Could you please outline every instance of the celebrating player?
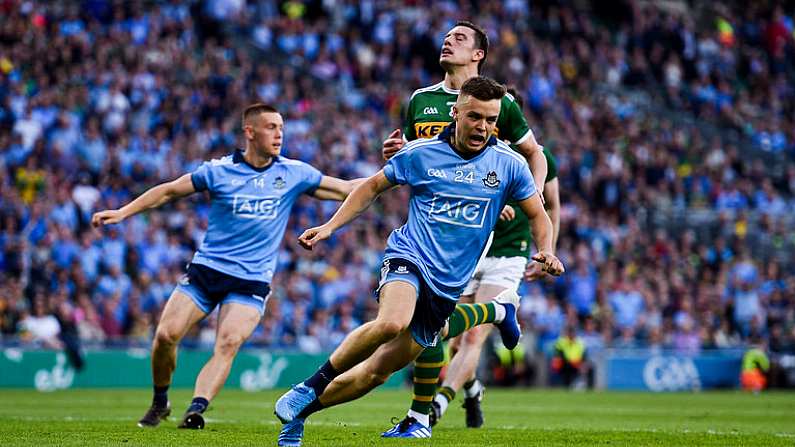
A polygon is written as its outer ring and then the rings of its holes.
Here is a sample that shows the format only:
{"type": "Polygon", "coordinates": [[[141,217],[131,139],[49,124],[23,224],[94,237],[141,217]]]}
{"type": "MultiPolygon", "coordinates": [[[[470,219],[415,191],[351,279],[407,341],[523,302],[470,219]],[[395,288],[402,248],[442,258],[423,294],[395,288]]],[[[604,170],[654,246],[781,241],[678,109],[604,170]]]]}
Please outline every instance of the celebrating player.
{"type": "Polygon", "coordinates": [[[120,223],[128,217],[196,192],[210,191],[211,208],[206,236],[183,277],[166,304],[156,330],[152,348],[153,402],[138,425],[142,427],[155,427],[171,413],[167,393],[176,364],[177,345],[189,329],[220,305],[217,334],[213,355],[196,378],[194,397],[180,424],[180,428],[204,428],[203,413],[224,384],[238,349],[257,326],[264,311],[276,263],[277,251],[284,234],[292,206],[301,194],[306,193],[320,199],[344,200],[356,183],[325,176],[308,164],[278,156],[282,146],[283,118],[274,107],[258,103],[247,107],[243,113],[242,128],[245,138],[245,151],[237,151],[220,159],[204,162],[198,169],[173,181],[155,186],[122,208],[98,212],[91,218],[94,226],[120,223]]]}
{"type": "Polygon", "coordinates": [[[386,163],[384,168],[355,189],[331,219],[324,225],[306,231],[298,238],[301,244],[310,249],[364,211],[380,193],[396,185],[408,184],[412,190],[407,224],[392,232],[388,240],[379,291],[379,311],[376,319],[353,331],[314,375],[283,395],[276,403],[275,413],[284,424],[279,437],[279,446],[301,445],[306,417],[316,411],[361,397],[416,358],[424,348],[435,345],[485,246],[490,233],[507,201],[513,198],[528,216],[539,251],[532,259],[543,264],[544,270],[555,275],[563,273],[563,266],[551,252],[552,227],[535,187],[535,183],[524,159],[493,136],[505,90],[503,86],[488,78],[476,77],[465,82],[453,108],[454,123],[434,139],[409,143],[386,163]]]}
{"type": "MultiPolygon", "coordinates": [[[[479,328],[465,337],[459,359],[448,369],[449,380],[442,393],[434,398],[439,376],[446,357],[444,345],[432,347],[423,352],[415,361],[413,399],[405,419],[394,428],[383,433],[385,437],[415,437],[409,427],[434,425],[446,408],[446,403],[452,400],[463,382],[466,395],[464,402],[467,427],[479,427],[484,422],[480,405],[483,393],[482,384],[474,378],[474,373],[483,343],[488,333],[488,328],[479,328]]],[[[415,91],[409,102],[404,130],[405,139],[411,141],[420,138],[432,138],[450,124],[452,114],[451,105],[455,103],[459,86],[468,79],[477,75],[485,62],[489,49],[488,37],[482,29],[470,22],[463,21],[457,23],[445,36],[439,61],[445,72],[444,80],[438,84],[415,91]]],[[[522,212],[509,206],[505,208],[503,215],[506,221],[497,225],[494,235],[494,248],[486,255],[492,259],[485,259],[475,271],[476,278],[461,297],[464,302],[486,302],[505,289],[517,290],[527,265],[529,276],[536,277],[540,275],[532,263],[528,266],[530,235],[522,212]]],[[[539,191],[543,191],[544,202],[549,197],[550,216],[556,216],[559,202],[555,180],[548,184],[554,189],[548,193],[545,188],[552,156],[538,145],[524,117],[520,103],[509,93],[501,99],[501,109],[496,128],[499,138],[513,143],[513,147],[527,158],[539,191]]],[[[385,159],[389,159],[405,142],[398,129],[384,142],[383,153],[385,159]]],[[[553,226],[557,235],[558,220],[553,218],[553,226]]]]}
{"type": "MultiPolygon", "coordinates": [[[[527,216],[510,201],[504,210],[502,219],[495,225],[493,241],[485,256],[479,263],[461,298],[461,302],[487,302],[507,290],[517,292],[523,276],[531,280],[544,276],[538,263],[530,263],[526,270],[532,239],[527,223],[527,216]]],[[[463,385],[465,392],[464,406],[466,427],[479,428],[484,420],[480,406],[484,388],[475,375],[483,345],[491,329],[490,325],[470,330],[460,337],[456,352],[447,368],[445,379],[431,406],[429,416],[430,425],[434,426],[445,412],[463,385]]],[[[553,226],[553,251],[556,246],[559,229],[560,200],[556,161],[550,152],[544,148],[548,169],[543,193],[545,206],[553,226]]],[[[521,97],[509,89],[520,109],[522,104],[521,97]]]]}

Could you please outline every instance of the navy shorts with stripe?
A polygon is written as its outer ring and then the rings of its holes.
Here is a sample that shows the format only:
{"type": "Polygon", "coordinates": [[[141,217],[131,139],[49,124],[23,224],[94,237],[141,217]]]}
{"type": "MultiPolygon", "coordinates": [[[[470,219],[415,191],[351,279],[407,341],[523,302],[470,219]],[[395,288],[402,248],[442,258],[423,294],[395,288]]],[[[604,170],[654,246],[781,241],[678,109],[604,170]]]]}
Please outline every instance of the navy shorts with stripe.
{"type": "Polygon", "coordinates": [[[440,333],[449,317],[455,310],[456,302],[437,295],[426,283],[418,267],[408,260],[397,258],[383,260],[381,272],[381,279],[375,296],[378,296],[380,289],[387,283],[395,281],[403,281],[412,284],[417,292],[417,301],[410,325],[411,334],[416,342],[424,348],[436,346],[440,333]]]}
{"type": "Polygon", "coordinates": [[[204,265],[191,263],[188,267],[187,272],[180,280],[176,289],[190,297],[194,302],[204,313],[209,314],[219,305],[227,303],[237,303],[253,307],[263,315],[270,290],[268,282],[241,279],[213,269],[204,265]]]}

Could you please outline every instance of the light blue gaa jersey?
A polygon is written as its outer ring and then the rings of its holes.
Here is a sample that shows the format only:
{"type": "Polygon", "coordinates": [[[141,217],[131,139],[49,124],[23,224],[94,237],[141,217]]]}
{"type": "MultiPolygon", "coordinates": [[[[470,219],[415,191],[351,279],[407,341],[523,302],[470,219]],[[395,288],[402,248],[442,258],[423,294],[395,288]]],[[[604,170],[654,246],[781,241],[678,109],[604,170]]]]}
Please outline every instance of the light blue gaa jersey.
{"type": "Polygon", "coordinates": [[[524,200],[536,193],[533,177],[525,160],[505,144],[492,136],[485,149],[469,160],[461,157],[448,142],[455,126],[451,125],[435,138],[410,142],[386,163],[384,170],[386,178],[393,184],[405,184],[411,187],[408,222],[392,232],[387,243],[385,258],[404,258],[417,265],[429,286],[439,295],[456,301],[471,276],[502,209],[508,200],[524,200]]]}
{"type": "Polygon", "coordinates": [[[292,206],[302,193],[313,193],[320,183],[322,175],[317,169],[303,162],[280,157],[274,158],[271,164],[262,169],[256,168],[246,162],[240,150],[224,157],[205,162],[192,173],[191,178],[196,191],[210,191],[211,201],[208,230],[200,247],[193,257],[193,262],[242,279],[271,282],[276,264],[278,248],[283,238],[292,206]]]}

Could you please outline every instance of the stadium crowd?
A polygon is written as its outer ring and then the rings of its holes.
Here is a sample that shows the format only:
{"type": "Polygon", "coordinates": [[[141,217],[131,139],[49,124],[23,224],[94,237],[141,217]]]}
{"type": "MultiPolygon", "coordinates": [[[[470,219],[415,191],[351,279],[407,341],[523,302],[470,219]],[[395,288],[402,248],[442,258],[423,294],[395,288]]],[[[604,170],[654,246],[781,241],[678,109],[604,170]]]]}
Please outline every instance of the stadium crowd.
{"type": "MultiPolygon", "coordinates": [[[[118,2],[114,1],[50,2],[0,1],[0,279],[0,329],[3,341],[58,348],[64,332],[85,342],[148,344],[161,309],[202,238],[209,206],[201,195],[98,231],[88,226],[92,212],[120,206],[154,184],[192,170],[202,161],[228,153],[239,141],[240,111],[256,100],[274,104],[286,116],[285,156],[310,162],[326,174],[349,178],[371,175],[381,166],[380,142],[400,123],[401,109],[414,89],[438,82],[443,77],[437,61],[443,35],[457,19],[469,18],[489,30],[491,46],[485,73],[520,89],[535,136],[558,157],[563,206],[558,250],[569,271],[561,279],[522,285],[524,329],[535,334],[540,347],[557,338],[567,323],[575,324],[589,348],[652,346],[697,353],[700,349],[740,346],[753,335],[763,336],[772,350],[795,351],[795,219],[795,52],[792,11],[762,3],[709,5],[694,11],[665,10],[629,1],[600,11],[516,0],[487,2],[293,1],[118,2]]],[[[297,248],[297,233],[328,218],[339,204],[299,201],[289,224],[267,311],[249,344],[314,352],[330,351],[351,329],[373,317],[377,272],[387,234],[405,220],[407,193],[397,189],[323,248],[309,253],[297,248]]],[[[195,344],[213,340],[214,319],[209,317],[192,337],[195,344]]]]}

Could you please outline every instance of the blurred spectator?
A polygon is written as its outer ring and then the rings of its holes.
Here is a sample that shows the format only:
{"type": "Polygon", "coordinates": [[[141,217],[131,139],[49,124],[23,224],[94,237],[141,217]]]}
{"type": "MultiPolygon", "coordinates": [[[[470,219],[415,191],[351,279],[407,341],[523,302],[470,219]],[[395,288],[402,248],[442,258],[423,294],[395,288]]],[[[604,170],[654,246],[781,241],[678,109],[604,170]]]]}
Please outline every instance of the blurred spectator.
{"type": "MultiPolygon", "coordinates": [[[[283,155],[308,161],[326,173],[347,178],[370,175],[381,166],[380,141],[395,127],[412,91],[439,78],[438,49],[450,23],[473,18],[488,28],[492,44],[484,72],[527,93],[527,118],[539,140],[558,157],[562,204],[558,253],[571,268],[562,279],[523,286],[522,318],[542,348],[557,339],[566,324],[578,324],[588,348],[616,346],[666,348],[695,352],[705,347],[737,347],[756,334],[783,350],[795,343],[795,237],[792,232],[795,201],[795,48],[792,12],[776,5],[730,2],[719,5],[685,3],[681,12],[653,2],[622,2],[629,14],[611,17],[597,1],[569,3],[476,2],[466,13],[436,1],[427,4],[376,2],[363,7],[345,3],[217,0],[202,2],[90,2],[84,7],[47,2],[6,2],[0,30],[0,151],[0,326],[4,339],[19,337],[30,318],[44,318],[64,293],[80,339],[101,342],[129,339],[144,343],[193,250],[202,242],[209,209],[201,195],[98,232],[88,227],[90,214],[102,208],[118,208],[151,185],[193,170],[201,161],[223,155],[235,147],[240,110],[255,99],[272,103],[282,111],[287,122],[283,155]],[[45,316],[35,316],[36,302],[44,302],[45,316]]],[[[328,350],[373,313],[372,291],[386,235],[405,220],[407,191],[396,189],[320,250],[301,252],[291,242],[299,232],[328,218],[337,205],[299,201],[290,220],[268,311],[250,343],[274,347],[328,350]]],[[[197,335],[212,336],[212,318],[197,335]]]]}

